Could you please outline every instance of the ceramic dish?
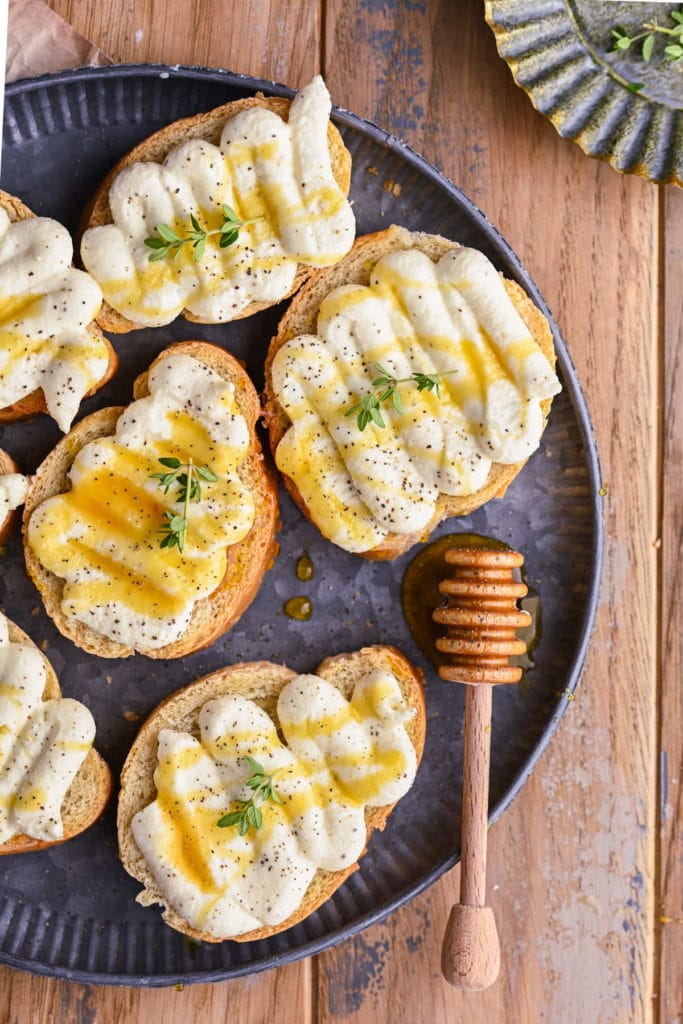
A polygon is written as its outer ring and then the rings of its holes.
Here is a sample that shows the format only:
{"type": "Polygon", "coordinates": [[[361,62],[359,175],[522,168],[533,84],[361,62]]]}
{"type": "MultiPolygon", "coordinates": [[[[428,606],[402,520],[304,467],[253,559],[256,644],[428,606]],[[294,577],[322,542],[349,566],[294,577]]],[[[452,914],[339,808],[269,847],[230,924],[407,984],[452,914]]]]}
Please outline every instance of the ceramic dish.
{"type": "Polygon", "coordinates": [[[546,115],[562,137],[576,141],[587,154],[607,161],[619,171],[638,174],[654,182],[683,185],[683,61],[671,64],[664,59],[664,47],[673,40],[658,38],[650,62],[643,61],[638,44],[614,54],[611,31],[620,24],[634,37],[642,25],[655,19],[661,24],[672,26],[668,13],[681,4],[605,2],[598,0],[486,0],[486,19],[493,30],[500,55],[508,63],[516,83],[527,92],[537,110],[546,115]]]}

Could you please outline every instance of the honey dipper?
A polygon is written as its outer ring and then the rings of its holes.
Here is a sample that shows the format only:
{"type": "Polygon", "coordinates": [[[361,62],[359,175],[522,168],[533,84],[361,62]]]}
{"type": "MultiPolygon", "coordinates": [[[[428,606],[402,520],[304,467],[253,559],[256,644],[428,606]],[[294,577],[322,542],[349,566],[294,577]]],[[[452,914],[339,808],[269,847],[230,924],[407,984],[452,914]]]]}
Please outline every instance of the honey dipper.
{"type": "Polygon", "coordinates": [[[526,644],[516,636],[516,631],[530,623],[531,615],[517,608],[517,600],[527,594],[526,585],[513,579],[513,570],[522,566],[524,557],[515,551],[455,546],[446,552],[445,559],[454,569],[454,575],[440,583],[439,588],[448,598],[448,605],[432,612],[434,621],[447,627],[447,635],[436,641],[437,649],[448,656],[451,662],[438,670],[443,679],[467,684],[464,731],[463,796],[462,801],[460,902],[452,907],[442,945],[442,974],[450,984],[474,991],[486,988],[496,980],[500,965],[500,949],[493,910],[486,905],[486,871],[492,684],[518,682],[523,670],[509,665],[509,657],[526,652],[526,644]]]}

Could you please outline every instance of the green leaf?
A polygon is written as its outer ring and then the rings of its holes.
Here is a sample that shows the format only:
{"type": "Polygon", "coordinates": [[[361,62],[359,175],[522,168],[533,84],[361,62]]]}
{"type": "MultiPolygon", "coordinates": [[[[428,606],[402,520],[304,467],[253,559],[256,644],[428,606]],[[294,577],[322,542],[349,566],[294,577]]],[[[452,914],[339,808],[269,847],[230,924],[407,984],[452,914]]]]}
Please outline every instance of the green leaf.
{"type": "Polygon", "coordinates": [[[392,396],[392,400],[394,408],[398,414],[403,414],[404,410],[402,404],[398,389],[394,389],[392,396]]]}
{"type": "Polygon", "coordinates": [[[277,792],[271,790],[270,800],[278,804],[283,804],[283,801],[277,792]]]}
{"type": "Polygon", "coordinates": [[[203,237],[194,244],[193,249],[193,257],[195,262],[199,262],[203,255],[205,250],[206,244],[206,239],[207,238],[203,237]]]}
{"type": "Polygon", "coordinates": [[[644,88],[644,83],[629,83],[627,87],[629,91],[636,93],[640,91],[644,88]]]}
{"type": "Polygon", "coordinates": [[[180,241],[179,237],[167,224],[158,224],[155,229],[159,236],[165,241],[171,243],[180,241]]]}
{"type": "Polygon", "coordinates": [[[224,217],[226,221],[231,222],[235,224],[239,224],[241,223],[239,218],[235,211],[227,204],[222,204],[222,212],[224,217]]]}
{"type": "Polygon", "coordinates": [[[670,17],[676,22],[683,25],[683,9],[679,11],[674,11],[670,12],[670,17]]]}
{"type": "Polygon", "coordinates": [[[241,820],[243,813],[241,810],[236,810],[228,813],[219,819],[216,826],[223,828],[232,826],[236,824],[241,820]]]}
{"type": "Polygon", "coordinates": [[[263,815],[261,810],[257,806],[252,805],[253,813],[254,811],[252,823],[256,829],[261,829],[263,824],[263,815]]]}
{"type": "Polygon", "coordinates": [[[395,379],[393,374],[381,364],[377,363],[374,363],[372,368],[379,374],[389,379],[395,379]]]}
{"type": "Polygon", "coordinates": [[[244,755],[244,760],[249,768],[255,773],[263,775],[266,773],[262,765],[258,763],[255,759],[248,755],[244,755]]]}
{"type": "Polygon", "coordinates": [[[615,49],[624,51],[629,49],[631,45],[632,41],[629,37],[625,36],[618,38],[615,43],[615,49]]]}
{"type": "Polygon", "coordinates": [[[164,249],[159,249],[150,254],[148,258],[149,262],[159,261],[165,259],[168,254],[168,251],[165,246],[164,249]]]}
{"type": "Polygon", "coordinates": [[[171,469],[179,469],[182,465],[179,459],[172,457],[163,457],[158,460],[160,464],[171,469]]]}
{"type": "Polygon", "coordinates": [[[204,467],[196,467],[196,471],[199,476],[204,480],[210,482],[216,482],[218,478],[208,467],[202,466],[204,467]]]}
{"type": "Polygon", "coordinates": [[[166,248],[166,244],[163,239],[157,236],[152,236],[144,239],[144,244],[150,248],[157,249],[166,248]]]}
{"type": "Polygon", "coordinates": [[[642,49],[642,54],[643,58],[647,63],[650,60],[653,52],[655,41],[655,34],[652,33],[643,40],[642,49]]]}
{"type": "Polygon", "coordinates": [[[236,242],[239,236],[239,232],[235,227],[225,232],[224,230],[221,234],[219,244],[221,248],[227,248],[236,242]]]}
{"type": "Polygon", "coordinates": [[[244,836],[248,833],[249,829],[249,823],[247,820],[246,815],[243,815],[240,820],[238,826],[238,833],[240,836],[244,836]]]}
{"type": "Polygon", "coordinates": [[[355,414],[361,407],[357,404],[345,411],[345,417],[349,417],[355,414]]]}
{"type": "Polygon", "coordinates": [[[370,413],[372,420],[378,427],[383,428],[385,424],[380,411],[378,407],[373,407],[370,411],[370,413]]]}
{"type": "Polygon", "coordinates": [[[670,62],[677,62],[683,58],[683,45],[675,44],[670,44],[665,49],[666,59],[670,62]]]}
{"type": "Polygon", "coordinates": [[[203,230],[196,217],[193,213],[190,216],[191,223],[194,229],[198,232],[203,233],[203,230]]]}

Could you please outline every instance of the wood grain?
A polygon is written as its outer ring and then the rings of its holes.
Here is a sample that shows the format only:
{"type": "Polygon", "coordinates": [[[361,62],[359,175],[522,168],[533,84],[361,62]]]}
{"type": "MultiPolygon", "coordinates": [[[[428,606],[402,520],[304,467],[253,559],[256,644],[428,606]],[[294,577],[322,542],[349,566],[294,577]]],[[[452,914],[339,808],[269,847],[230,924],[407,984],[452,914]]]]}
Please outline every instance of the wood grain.
{"type": "Polygon", "coordinates": [[[0,968],[0,1024],[161,1024],[188,1024],[233,1021],[243,1024],[306,1024],[312,1020],[311,991],[311,960],[245,979],[219,984],[160,989],[104,988],[35,977],[29,974],[0,968]]]}
{"type": "Polygon", "coordinates": [[[662,217],[655,188],[584,157],[534,111],[499,59],[479,5],[437,0],[327,0],[324,26],[319,2],[263,0],[109,0],[101,5],[78,0],[51,0],[51,6],[115,60],[207,63],[300,85],[317,70],[324,46],[324,70],[335,100],[410,141],[465,189],[503,231],[535,277],[563,328],[592,408],[603,462],[608,551],[600,614],[586,671],[575,702],[522,794],[490,834],[489,890],[504,950],[501,977],[494,989],[477,995],[454,992],[439,977],[439,948],[448,911],[457,894],[457,871],[377,927],[311,961],[234,983],[161,991],[96,989],[0,970],[0,1024],[123,1024],[161,1020],[166,1024],[213,1021],[358,1024],[392,1019],[392,1024],[505,1021],[511,1024],[648,1024],[652,1019],[655,918],[664,917],[657,961],[659,1024],[681,1020],[681,736],[680,655],[681,445],[680,354],[683,206],[681,193],[668,193],[662,217]],[[659,757],[656,741],[658,677],[655,668],[658,551],[663,582],[660,733],[664,751],[661,818],[654,816],[659,757]],[[666,373],[658,363],[660,314],[666,313],[666,373]],[[664,424],[657,416],[658,388],[667,384],[664,424]],[[663,425],[664,474],[658,470],[659,430],[663,425]],[[659,891],[655,893],[655,846],[658,840],[659,891]],[[658,286],[664,283],[664,307],[658,303],[658,286]]]}
{"type": "Polygon", "coordinates": [[[662,676],[661,687],[661,769],[659,801],[660,832],[658,924],[662,927],[657,988],[660,1024],[678,1024],[683,1018],[683,688],[683,659],[681,621],[683,604],[683,346],[683,192],[669,187],[663,196],[663,211],[666,234],[663,249],[663,298],[664,362],[663,369],[664,401],[661,530],[661,570],[662,594],[660,639],[662,676]]]}
{"type": "Polygon", "coordinates": [[[87,3],[83,0],[49,0],[49,5],[84,36],[93,42],[116,63],[145,61],[221,67],[298,86],[305,84],[319,69],[321,21],[320,4],[309,0],[288,0],[287,4],[272,0],[115,0],[99,3],[87,3]]]}
{"type": "Polygon", "coordinates": [[[562,140],[514,86],[475,5],[363,3],[356,18],[351,0],[333,0],[328,5],[324,70],[335,100],[401,134],[468,192],[502,231],[534,275],[560,323],[588,393],[603,461],[608,554],[599,618],[588,664],[576,701],[523,793],[490,835],[488,887],[500,932],[503,961],[498,985],[478,995],[447,990],[438,977],[439,939],[457,890],[455,877],[447,878],[388,922],[321,958],[320,1021],[456,1021],[560,1021],[564,1024],[638,1024],[651,1020],[656,680],[654,662],[656,575],[657,333],[657,190],[634,178],[623,178],[562,140]],[[353,77],[346,72],[352,53],[364,53],[353,77]]]}

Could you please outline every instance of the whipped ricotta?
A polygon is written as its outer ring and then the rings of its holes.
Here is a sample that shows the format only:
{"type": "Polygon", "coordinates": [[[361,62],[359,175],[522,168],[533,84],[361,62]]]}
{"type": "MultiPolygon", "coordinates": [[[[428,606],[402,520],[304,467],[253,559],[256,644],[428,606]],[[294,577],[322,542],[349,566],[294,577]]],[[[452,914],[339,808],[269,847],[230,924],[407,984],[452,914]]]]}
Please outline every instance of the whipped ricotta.
{"type": "Polygon", "coordinates": [[[188,140],[170,152],[162,163],[138,162],[119,172],[110,188],[109,201],[113,223],[91,228],[84,233],[81,248],[83,263],[101,285],[107,303],[134,323],[155,326],[169,323],[185,309],[204,320],[216,323],[234,320],[251,302],[277,302],[291,290],[299,264],[317,267],[336,263],[352,246],[356,225],[350,205],[334,179],[327,138],[331,101],[322,78],[316,76],[293,100],[287,121],[264,107],[252,106],[228,119],[223,129],[219,146],[198,139],[188,140]],[[178,257],[152,262],[144,240],[154,234],[158,224],[167,224],[183,237],[191,230],[190,216],[194,215],[206,230],[221,227],[221,204],[228,204],[243,221],[258,218],[241,228],[236,244],[220,249],[217,235],[209,238],[203,256],[196,262],[189,246],[184,246],[178,257]]]}
{"type": "Polygon", "coordinates": [[[369,285],[347,285],[334,290],[321,302],[316,335],[294,337],[279,349],[272,365],[272,389],[292,423],[276,450],[276,466],[295,483],[322,534],[348,551],[362,552],[379,545],[389,533],[407,534],[426,529],[434,516],[438,495],[469,495],[485,485],[492,463],[515,464],[524,461],[538,446],[545,423],[540,403],[561,390],[553,369],[516,310],[497,271],[483,254],[468,247],[447,252],[436,264],[418,249],[402,250],[384,256],[373,269],[369,285]],[[440,395],[411,385],[398,385],[402,412],[386,401],[381,407],[384,429],[371,423],[361,432],[354,417],[345,415],[371,388],[377,376],[376,363],[400,379],[416,374],[448,374],[439,378],[440,395]]]}
{"type": "Polygon", "coordinates": [[[366,846],[365,808],[391,805],[408,791],[416,774],[416,754],[405,727],[414,712],[405,701],[393,673],[375,669],[359,679],[348,701],[333,684],[315,675],[297,675],[281,690],[276,710],[284,743],[280,740],[273,720],[257,703],[238,695],[225,695],[206,702],[198,716],[199,735],[164,728],[158,735],[158,763],[155,774],[156,800],[133,817],[133,837],[169,905],[194,928],[223,939],[262,927],[278,925],[297,911],[317,870],[338,871],[352,866],[366,846]],[[217,828],[217,820],[253,795],[245,783],[252,773],[243,757],[252,756],[273,778],[273,785],[283,804],[262,803],[263,826],[240,837],[235,827],[217,828]]]}
{"type": "Polygon", "coordinates": [[[118,419],[115,435],[92,440],[79,451],[69,472],[71,490],[46,500],[31,514],[27,539],[39,562],[64,580],[62,610],[110,639],[143,650],[154,650],[176,640],[186,628],[196,602],[213,593],[225,575],[229,547],[247,536],[255,517],[253,496],[238,474],[250,446],[249,429],[236,404],[234,386],[204,364],[186,354],[174,354],[155,364],[148,377],[149,396],[133,402],[118,419]],[[177,458],[184,467],[192,457],[195,466],[209,468],[218,480],[201,483],[201,500],[190,502],[184,549],[160,547],[165,513],[185,515],[176,485],[166,493],[152,474],[167,471],[160,458],[177,458]]]}
{"type": "Polygon", "coordinates": [[[24,503],[28,489],[28,477],[18,473],[0,474],[0,526],[9,514],[24,503]]]}
{"type": "Polygon", "coordinates": [[[69,232],[55,220],[39,217],[11,222],[6,212],[0,208],[0,408],[11,406],[38,389],[42,390],[48,412],[63,431],[68,431],[83,398],[104,376],[109,363],[109,352],[103,339],[87,330],[99,311],[102,299],[100,288],[89,274],[71,267],[73,248],[69,232]]]}
{"type": "Polygon", "coordinates": [[[0,845],[19,833],[44,842],[63,839],[62,805],[68,789],[92,746],[95,734],[95,723],[89,710],[76,700],[66,698],[42,700],[47,678],[44,658],[35,647],[10,641],[7,618],[0,614],[0,845]]]}

